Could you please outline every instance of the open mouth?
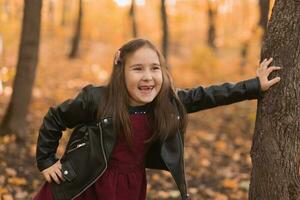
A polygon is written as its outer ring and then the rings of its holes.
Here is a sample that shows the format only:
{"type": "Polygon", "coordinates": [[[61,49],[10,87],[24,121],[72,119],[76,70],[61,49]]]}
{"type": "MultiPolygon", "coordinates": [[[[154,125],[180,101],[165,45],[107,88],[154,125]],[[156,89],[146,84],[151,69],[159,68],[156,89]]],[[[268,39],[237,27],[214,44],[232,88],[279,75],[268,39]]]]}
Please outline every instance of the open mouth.
{"type": "Polygon", "coordinates": [[[142,91],[150,91],[155,87],[153,86],[139,86],[138,89],[142,91]]]}

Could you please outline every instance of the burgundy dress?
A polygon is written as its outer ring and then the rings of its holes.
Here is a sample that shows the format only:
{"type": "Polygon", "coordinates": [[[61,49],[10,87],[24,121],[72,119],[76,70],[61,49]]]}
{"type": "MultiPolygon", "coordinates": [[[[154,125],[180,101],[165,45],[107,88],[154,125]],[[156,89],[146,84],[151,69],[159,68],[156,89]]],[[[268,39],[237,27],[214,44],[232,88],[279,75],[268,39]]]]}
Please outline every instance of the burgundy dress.
{"type": "MultiPolygon", "coordinates": [[[[146,112],[147,110],[147,106],[129,107],[130,119],[132,124],[133,140],[133,152],[129,150],[129,148],[127,144],[123,133],[119,134],[110,159],[108,163],[108,167],[101,177],[92,185],[74,200],[145,200],[146,196],[147,184],[145,167],[144,163],[144,159],[148,146],[144,144],[144,141],[150,137],[152,133],[150,129],[146,112]]],[[[34,198],[34,200],[54,200],[49,183],[45,182],[38,194],[34,198]]]]}

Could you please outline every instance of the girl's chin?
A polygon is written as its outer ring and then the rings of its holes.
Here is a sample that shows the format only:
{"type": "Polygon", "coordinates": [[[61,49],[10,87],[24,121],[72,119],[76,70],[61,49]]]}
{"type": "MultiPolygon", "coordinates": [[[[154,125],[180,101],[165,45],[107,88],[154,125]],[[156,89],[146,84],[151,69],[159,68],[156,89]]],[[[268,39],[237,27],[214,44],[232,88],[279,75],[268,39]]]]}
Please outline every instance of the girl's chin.
{"type": "Polygon", "coordinates": [[[131,106],[140,106],[144,105],[148,103],[151,103],[154,99],[155,97],[152,98],[152,97],[148,98],[143,98],[135,99],[131,100],[130,105],[131,106]]]}
{"type": "Polygon", "coordinates": [[[137,105],[136,106],[140,105],[144,105],[153,101],[157,95],[156,91],[154,88],[152,91],[148,92],[140,91],[140,90],[134,95],[135,97],[131,99],[131,106],[135,106],[133,104],[137,105]]]}

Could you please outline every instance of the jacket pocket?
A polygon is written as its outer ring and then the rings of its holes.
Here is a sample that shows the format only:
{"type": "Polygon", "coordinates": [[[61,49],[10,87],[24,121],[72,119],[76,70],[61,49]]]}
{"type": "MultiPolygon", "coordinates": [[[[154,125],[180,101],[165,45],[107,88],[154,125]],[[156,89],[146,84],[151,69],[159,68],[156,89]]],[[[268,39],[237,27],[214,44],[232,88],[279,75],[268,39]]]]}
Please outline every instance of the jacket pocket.
{"type": "Polygon", "coordinates": [[[75,178],[76,178],[77,175],[70,161],[66,161],[62,163],[62,169],[61,169],[63,177],[64,177],[64,179],[70,182],[75,178]]]}
{"type": "Polygon", "coordinates": [[[87,142],[80,142],[74,145],[71,145],[70,148],[68,148],[66,152],[67,154],[73,151],[78,149],[87,145],[87,142]]]}
{"type": "Polygon", "coordinates": [[[86,146],[88,145],[88,132],[85,132],[84,136],[82,136],[78,139],[74,139],[72,142],[70,139],[70,144],[67,145],[66,150],[66,154],[67,154],[73,151],[86,146]]]}

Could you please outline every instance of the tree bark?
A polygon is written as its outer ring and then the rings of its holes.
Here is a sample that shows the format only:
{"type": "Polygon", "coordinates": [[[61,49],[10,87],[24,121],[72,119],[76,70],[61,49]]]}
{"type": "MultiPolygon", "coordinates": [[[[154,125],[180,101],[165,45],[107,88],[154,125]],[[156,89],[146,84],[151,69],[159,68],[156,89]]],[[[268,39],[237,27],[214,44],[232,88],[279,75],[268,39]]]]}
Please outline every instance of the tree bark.
{"type": "Polygon", "coordinates": [[[79,4],[78,17],[75,30],[74,36],[72,40],[72,45],[71,50],[69,56],[69,58],[75,58],[77,57],[79,53],[78,54],[79,49],[79,45],[81,37],[82,22],[83,12],[82,4],[82,0],[79,0],[79,4]]]}
{"type": "Polygon", "coordinates": [[[25,0],[24,9],[22,28],[21,38],[19,50],[18,60],[16,69],[16,73],[13,85],[13,92],[7,109],[2,122],[0,130],[0,135],[10,134],[13,133],[17,135],[17,138],[24,138],[25,136],[27,127],[26,116],[31,98],[31,94],[34,82],[36,69],[38,61],[38,57],[40,34],[41,11],[42,5],[42,0],[25,0]]]}
{"type": "Polygon", "coordinates": [[[161,11],[162,27],[163,31],[162,42],[162,51],[167,63],[168,55],[168,49],[169,37],[168,22],[166,9],[165,0],[161,0],[161,11]]]}
{"type": "Polygon", "coordinates": [[[276,0],[266,35],[261,52],[261,60],[269,57],[273,57],[274,61],[271,65],[279,66],[283,67],[280,72],[275,72],[270,75],[270,79],[280,75],[281,81],[265,93],[262,100],[258,101],[257,116],[251,152],[253,167],[251,177],[249,196],[250,200],[300,200],[300,182],[299,175],[300,153],[300,55],[300,0],[276,0]]]}
{"type": "Polygon", "coordinates": [[[137,32],[136,15],[135,12],[136,14],[135,9],[136,11],[135,0],[132,0],[130,9],[129,14],[131,18],[132,24],[132,31],[133,37],[137,37],[138,33],[137,32]]]}

